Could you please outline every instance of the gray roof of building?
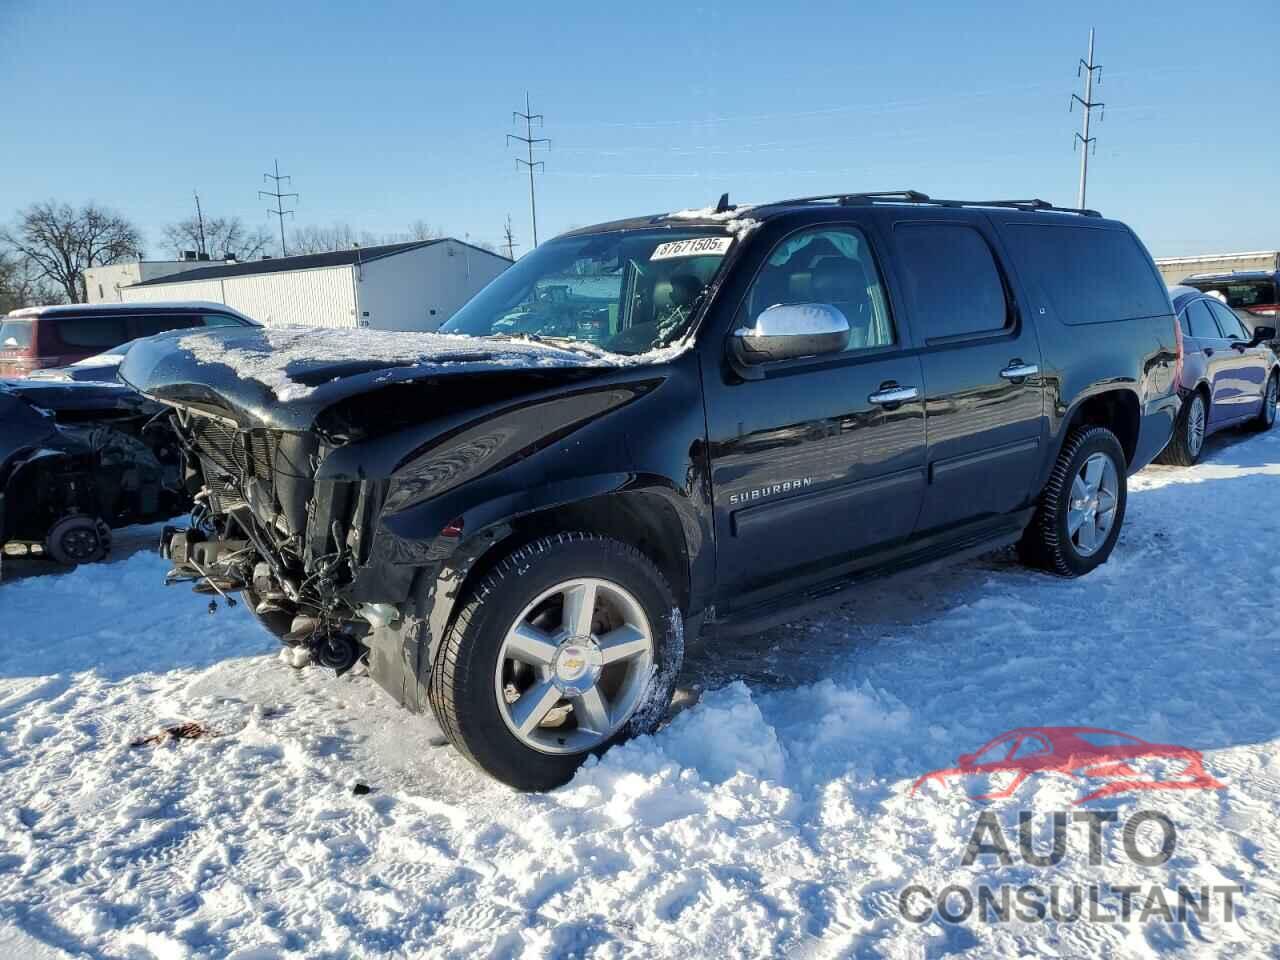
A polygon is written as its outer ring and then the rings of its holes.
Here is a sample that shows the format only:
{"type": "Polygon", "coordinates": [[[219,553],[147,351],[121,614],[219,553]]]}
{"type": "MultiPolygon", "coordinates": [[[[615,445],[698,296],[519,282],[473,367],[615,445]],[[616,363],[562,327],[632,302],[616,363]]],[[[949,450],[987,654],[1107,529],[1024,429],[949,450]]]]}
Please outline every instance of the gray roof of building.
{"type": "Polygon", "coordinates": [[[448,241],[506,260],[506,257],[454,238],[445,237],[433,239],[362,247],[315,254],[216,264],[201,268],[155,278],[131,285],[135,287],[188,282],[241,276],[282,272],[365,263],[448,241]]]}

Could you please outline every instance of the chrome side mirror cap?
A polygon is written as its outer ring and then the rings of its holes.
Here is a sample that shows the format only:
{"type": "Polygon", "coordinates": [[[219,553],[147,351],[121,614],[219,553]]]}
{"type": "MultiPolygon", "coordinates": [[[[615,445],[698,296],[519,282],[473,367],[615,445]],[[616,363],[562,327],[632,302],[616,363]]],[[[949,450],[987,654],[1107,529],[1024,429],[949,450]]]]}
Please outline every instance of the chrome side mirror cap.
{"type": "Polygon", "coordinates": [[[847,348],[851,335],[851,327],[845,315],[833,305],[823,303],[776,304],[764,310],[757,318],[753,327],[735,330],[732,340],[736,360],[747,366],[755,366],[776,361],[818,356],[841,352],[847,348]]]}

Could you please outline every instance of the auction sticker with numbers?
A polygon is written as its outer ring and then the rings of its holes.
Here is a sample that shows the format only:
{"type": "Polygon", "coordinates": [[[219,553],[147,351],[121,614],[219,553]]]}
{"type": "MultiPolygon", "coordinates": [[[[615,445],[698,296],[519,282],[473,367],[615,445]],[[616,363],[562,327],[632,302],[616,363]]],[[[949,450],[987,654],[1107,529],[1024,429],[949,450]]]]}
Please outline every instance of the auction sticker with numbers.
{"type": "Polygon", "coordinates": [[[651,261],[675,258],[708,255],[723,255],[729,250],[734,238],[725,236],[708,236],[663,243],[657,246],[650,257],[651,261]]]}

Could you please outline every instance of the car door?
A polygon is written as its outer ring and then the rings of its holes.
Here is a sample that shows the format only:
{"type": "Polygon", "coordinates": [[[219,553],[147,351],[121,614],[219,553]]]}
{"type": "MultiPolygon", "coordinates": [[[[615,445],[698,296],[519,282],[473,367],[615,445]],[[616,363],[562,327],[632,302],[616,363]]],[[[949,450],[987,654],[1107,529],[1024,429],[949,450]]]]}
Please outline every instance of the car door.
{"type": "Polygon", "coordinates": [[[1209,299],[1207,303],[1216,320],[1225,342],[1223,370],[1232,392],[1231,420],[1255,415],[1259,410],[1269,370],[1268,358],[1269,346],[1251,346],[1251,338],[1234,312],[1228,307],[1215,299],[1209,299]]]}
{"type": "Polygon", "coordinates": [[[723,607],[742,607],[837,576],[875,552],[905,540],[915,524],[924,487],[924,420],[920,364],[891,305],[869,234],[857,225],[843,222],[802,228],[781,238],[760,262],[727,330],[752,327],[761,311],[776,304],[823,303],[842,311],[852,328],[848,349],[835,354],[763,364],[750,379],[722,370],[719,356],[704,366],[710,466],[717,541],[717,594],[723,607]]]}
{"type": "Polygon", "coordinates": [[[1040,349],[1034,324],[1019,312],[1011,283],[997,257],[998,244],[985,222],[903,218],[893,224],[894,262],[906,295],[911,329],[922,360],[927,424],[927,484],[916,532],[920,537],[1006,514],[1028,504],[1034,493],[1032,487],[1041,465],[1044,424],[1044,382],[1040,374],[1040,349]]]}

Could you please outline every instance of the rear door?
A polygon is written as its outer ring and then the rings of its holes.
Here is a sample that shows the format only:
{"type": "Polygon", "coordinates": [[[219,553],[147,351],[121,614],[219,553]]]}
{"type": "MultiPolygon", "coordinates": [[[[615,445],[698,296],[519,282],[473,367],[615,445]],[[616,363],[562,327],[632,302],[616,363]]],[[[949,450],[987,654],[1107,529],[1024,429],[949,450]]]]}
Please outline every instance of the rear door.
{"type": "Polygon", "coordinates": [[[1223,366],[1226,356],[1224,352],[1225,342],[1206,298],[1197,297],[1185,305],[1179,318],[1184,330],[1184,350],[1189,358],[1199,356],[1211,394],[1211,400],[1208,421],[1211,425],[1224,419],[1221,406],[1228,388],[1223,366]]]}
{"type": "Polygon", "coordinates": [[[901,219],[892,226],[895,262],[908,306],[910,325],[923,366],[927,433],[927,485],[916,531],[920,536],[1013,511],[1028,503],[1040,465],[1044,412],[1044,387],[1040,372],[1040,352],[1034,324],[1020,314],[1010,280],[997,257],[998,243],[985,222],[970,218],[963,220],[901,219]]]}
{"type": "Polygon", "coordinates": [[[1216,300],[1208,300],[1208,306],[1214,315],[1226,343],[1223,367],[1225,376],[1233,390],[1232,418],[1256,415],[1259,409],[1269,370],[1269,346],[1249,346],[1251,337],[1238,317],[1230,308],[1216,300]]]}

